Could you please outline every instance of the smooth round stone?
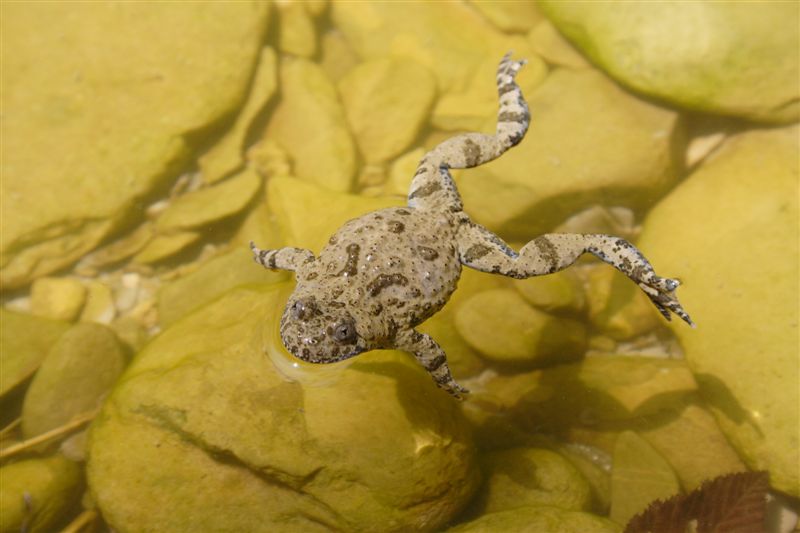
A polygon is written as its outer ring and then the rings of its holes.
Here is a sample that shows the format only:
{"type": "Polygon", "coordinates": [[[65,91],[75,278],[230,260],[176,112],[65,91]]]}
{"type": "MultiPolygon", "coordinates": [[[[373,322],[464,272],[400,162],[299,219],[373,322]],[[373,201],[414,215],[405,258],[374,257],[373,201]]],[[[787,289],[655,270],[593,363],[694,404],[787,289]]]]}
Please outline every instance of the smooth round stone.
{"type": "Polygon", "coordinates": [[[3,466],[0,471],[0,531],[7,532],[27,531],[36,532],[59,531],[69,512],[74,510],[81,498],[83,481],[82,470],[78,463],[71,461],[60,455],[54,455],[46,458],[26,459],[3,466]]]}
{"type": "Polygon", "coordinates": [[[587,482],[580,473],[569,461],[553,451],[539,448],[515,448],[507,450],[486,453],[480,460],[487,478],[484,483],[484,491],[479,499],[485,513],[501,511],[529,505],[549,505],[569,510],[587,510],[590,503],[590,490],[587,482]]]}
{"type": "Polygon", "coordinates": [[[16,3],[3,10],[3,51],[4,139],[2,213],[3,236],[0,280],[5,288],[22,287],[37,278],[72,264],[141,212],[141,199],[168,188],[172,180],[186,167],[199,143],[206,142],[208,129],[236,110],[243,101],[267,27],[270,6],[259,1],[229,3],[162,3],[156,7],[143,3],[16,3]]]}
{"type": "Polygon", "coordinates": [[[491,289],[474,294],[458,308],[455,314],[455,324],[458,331],[465,340],[489,360],[500,365],[519,367],[528,367],[550,363],[572,361],[584,353],[586,345],[586,329],[582,323],[574,319],[560,318],[534,308],[514,289],[491,289]]]}
{"type": "Polygon", "coordinates": [[[797,466],[800,462],[800,395],[798,365],[798,248],[800,241],[798,219],[798,126],[788,128],[745,132],[729,139],[719,150],[648,215],[639,243],[662,272],[684,280],[679,292],[682,303],[698,326],[695,330],[676,322],[674,328],[702,393],[724,433],[751,469],[769,471],[772,487],[800,497],[800,480],[797,466]]]}
{"type": "Polygon", "coordinates": [[[448,533],[549,533],[619,533],[621,530],[619,526],[607,519],[588,513],[561,509],[557,507],[541,506],[526,506],[511,510],[487,514],[473,521],[448,529],[448,533]]]}
{"type": "Polygon", "coordinates": [[[477,488],[479,475],[471,439],[457,403],[441,390],[410,355],[393,351],[375,351],[336,365],[315,365],[298,361],[285,351],[277,334],[279,319],[291,286],[284,283],[237,289],[173,324],[147,346],[133,362],[91,429],[88,470],[91,491],[110,526],[119,531],[195,531],[199,530],[276,531],[396,531],[440,529],[457,515],[477,488]]]}
{"type": "Polygon", "coordinates": [[[69,422],[73,417],[91,412],[99,407],[100,400],[108,393],[127,363],[127,357],[114,332],[108,327],[95,323],[79,323],[61,335],[42,362],[26,393],[22,411],[22,430],[25,437],[30,438],[69,422]]]}
{"type": "Polygon", "coordinates": [[[87,295],[87,289],[78,279],[66,278],[44,277],[36,280],[31,287],[31,313],[35,315],[56,320],[73,321],[78,317],[86,301],[87,295]]]}
{"type": "Polygon", "coordinates": [[[798,46],[800,9],[797,2],[629,2],[621,5],[607,2],[567,2],[544,0],[538,4],[556,26],[596,64],[622,83],[638,91],[684,107],[770,122],[792,122],[800,119],[800,50],[798,46]]]}

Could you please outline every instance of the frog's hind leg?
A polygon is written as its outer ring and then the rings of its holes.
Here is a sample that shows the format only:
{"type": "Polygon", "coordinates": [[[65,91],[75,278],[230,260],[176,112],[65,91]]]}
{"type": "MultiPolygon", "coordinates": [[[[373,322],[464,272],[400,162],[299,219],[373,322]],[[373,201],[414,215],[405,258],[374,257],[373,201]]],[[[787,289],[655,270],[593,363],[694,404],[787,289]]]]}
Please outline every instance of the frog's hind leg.
{"type": "Polygon", "coordinates": [[[429,374],[438,386],[457,398],[461,399],[463,394],[470,392],[455,381],[448,366],[444,350],[429,336],[413,330],[399,332],[394,342],[394,347],[412,353],[429,374]]]}
{"type": "Polygon", "coordinates": [[[255,261],[266,268],[273,270],[284,270],[297,271],[301,266],[314,261],[314,255],[310,250],[298,248],[288,247],[277,249],[263,250],[256,247],[254,243],[250,241],[250,247],[253,252],[255,261]]]}
{"type": "Polygon", "coordinates": [[[527,244],[517,253],[498,237],[485,228],[471,221],[467,221],[459,227],[457,242],[461,262],[466,266],[485,272],[496,273],[519,279],[548,274],[561,270],[571,265],[583,254],[588,252],[614,267],[635,282],[647,295],[664,317],[670,320],[670,310],[690,325],[694,324],[679,302],[675,292],[681,282],[658,276],[649,262],[637,248],[623,239],[603,234],[548,234],[540,236],[527,244]]]}
{"type": "Polygon", "coordinates": [[[500,62],[497,73],[497,86],[499,98],[499,109],[495,134],[471,133],[463,134],[447,140],[437,146],[422,158],[412,180],[408,201],[410,207],[429,208],[442,208],[458,211],[462,209],[461,200],[448,169],[453,168],[471,168],[490,161],[498,157],[521,141],[527,130],[530,118],[528,108],[521,91],[515,80],[516,75],[526,61],[513,61],[507,53],[500,62]]]}

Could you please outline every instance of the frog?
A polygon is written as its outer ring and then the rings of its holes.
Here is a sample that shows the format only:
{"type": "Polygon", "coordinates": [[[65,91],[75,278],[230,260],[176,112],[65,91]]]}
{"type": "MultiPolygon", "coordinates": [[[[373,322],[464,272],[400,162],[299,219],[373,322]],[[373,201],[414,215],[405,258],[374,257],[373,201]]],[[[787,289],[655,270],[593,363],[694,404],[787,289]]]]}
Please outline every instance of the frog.
{"type": "Polygon", "coordinates": [[[495,75],[499,105],[495,133],[466,132],[443,141],[422,157],[411,181],[406,205],[381,209],[345,222],[330,238],[317,256],[309,249],[293,247],[262,249],[250,242],[255,261],[267,269],[294,271],[296,283],[283,312],[279,327],[282,343],[293,356],[310,363],[335,363],[374,349],[398,349],[412,354],[440,388],[461,400],[469,391],[454,380],[443,348],[430,336],[415,329],[442,308],[456,288],[463,267],[519,279],[555,273],[572,265],[586,252],[617,269],[637,284],[668,321],[673,313],[694,328],[694,324],[675,295],[681,281],[658,276],[649,261],[633,244],[621,238],[603,234],[550,233],[538,236],[516,251],[485,227],[473,221],[465,211],[450,169],[469,169],[490,162],[521,142],[528,129],[531,113],[515,77],[527,61],[512,59],[510,52],[502,57],[495,75]]]}

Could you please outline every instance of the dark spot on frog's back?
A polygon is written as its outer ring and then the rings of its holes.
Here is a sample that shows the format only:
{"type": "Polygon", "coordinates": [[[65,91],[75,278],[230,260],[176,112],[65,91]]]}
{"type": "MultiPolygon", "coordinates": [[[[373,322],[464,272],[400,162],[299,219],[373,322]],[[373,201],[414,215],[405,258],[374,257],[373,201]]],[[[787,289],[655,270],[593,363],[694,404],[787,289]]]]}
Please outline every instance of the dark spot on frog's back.
{"type": "Polygon", "coordinates": [[[423,246],[417,246],[417,250],[420,256],[424,259],[430,261],[435,260],[439,255],[437,251],[431,248],[423,246]]]}
{"type": "Polygon", "coordinates": [[[438,191],[442,188],[441,184],[437,181],[432,181],[421,186],[410,193],[408,197],[409,199],[418,198],[423,198],[429,196],[434,193],[438,191]]]}
{"type": "Polygon", "coordinates": [[[464,143],[463,148],[463,153],[467,167],[472,167],[476,166],[480,162],[481,154],[481,150],[480,146],[471,139],[467,138],[464,143]]]}
{"type": "Polygon", "coordinates": [[[366,287],[368,292],[372,296],[377,296],[383,289],[392,285],[405,285],[408,283],[408,279],[401,274],[396,273],[394,274],[381,274],[371,281],[366,287]]]}
{"type": "Polygon", "coordinates": [[[491,248],[485,245],[481,244],[477,244],[472,246],[465,252],[464,257],[465,262],[471,262],[481,258],[488,254],[491,250],[491,248]]]}
{"type": "Polygon", "coordinates": [[[346,249],[348,255],[346,261],[345,266],[337,274],[337,276],[352,276],[356,275],[358,271],[357,269],[360,250],[360,245],[352,243],[348,245],[346,249]]]}
{"type": "Polygon", "coordinates": [[[402,222],[393,220],[387,223],[387,228],[390,232],[398,234],[403,232],[405,230],[405,226],[402,222]]]}

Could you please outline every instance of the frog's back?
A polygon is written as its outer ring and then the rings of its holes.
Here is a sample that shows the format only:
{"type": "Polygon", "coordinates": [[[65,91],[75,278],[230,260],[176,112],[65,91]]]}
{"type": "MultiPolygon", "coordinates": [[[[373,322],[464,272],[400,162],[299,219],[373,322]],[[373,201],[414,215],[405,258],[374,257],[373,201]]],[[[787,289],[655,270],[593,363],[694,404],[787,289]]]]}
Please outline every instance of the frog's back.
{"type": "Polygon", "coordinates": [[[433,214],[405,207],[382,209],[347,222],[331,238],[320,254],[318,260],[325,279],[339,288],[339,299],[354,309],[364,309],[377,320],[391,320],[398,327],[412,327],[426,319],[441,308],[455,288],[460,275],[461,267],[455,243],[455,219],[445,214],[433,214]]]}

